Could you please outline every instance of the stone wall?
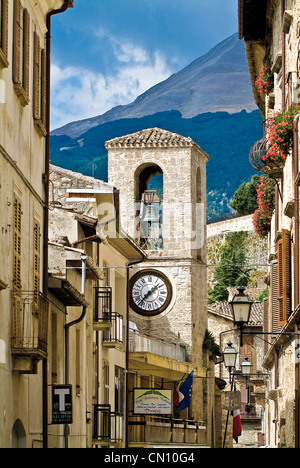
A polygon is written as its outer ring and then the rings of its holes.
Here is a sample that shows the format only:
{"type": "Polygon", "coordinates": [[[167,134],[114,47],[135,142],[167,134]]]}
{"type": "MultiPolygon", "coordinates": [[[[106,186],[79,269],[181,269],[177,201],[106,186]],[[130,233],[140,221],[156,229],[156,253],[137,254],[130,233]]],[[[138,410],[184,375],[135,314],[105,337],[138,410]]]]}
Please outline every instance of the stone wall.
{"type": "MultiPolygon", "coordinates": [[[[208,264],[218,265],[220,261],[220,251],[221,247],[225,242],[226,238],[235,232],[243,231],[247,231],[247,238],[245,242],[245,252],[248,264],[254,265],[252,275],[253,280],[251,286],[254,287],[265,287],[264,278],[267,273],[268,255],[268,239],[259,237],[253,228],[252,219],[252,215],[248,216],[235,218],[216,223],[209,224],[207,227],[207,254],[208,264]]],[[[209,287],[211,286],[213,281],[215,268],[213,267],[208,268],[208,281],[209,287]]]]}

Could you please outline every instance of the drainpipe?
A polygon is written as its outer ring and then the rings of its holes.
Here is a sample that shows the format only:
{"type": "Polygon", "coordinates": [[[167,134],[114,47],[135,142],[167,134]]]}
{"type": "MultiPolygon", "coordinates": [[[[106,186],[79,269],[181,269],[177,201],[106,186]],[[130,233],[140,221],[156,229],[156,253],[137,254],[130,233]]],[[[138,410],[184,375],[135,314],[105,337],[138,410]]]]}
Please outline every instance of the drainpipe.
{"type": "MultiPolygon", "coordinates": [[[[282,27],[282,110],[286,109],[285,108],[285,99],[286,79],[286,35],[282,27]]],[[[285,11],[285,0],[281,0],[281,22],[283,28],[284,15],[285,11]]]]}
{"type": "MultiPolygon", "coordinates": [[[[49,12],[46,17],[46,26],[47,30],[46,37],[46,132],[47,132],[45,140],[45,167],[44,172],[45,198],[44,215],[43,238],[43,292],[46,297],[48,296],[48,242],[49,208],[49,193],[50,183],[49,179],[50,175],[50,73],[51,33],[51,19],[54,15],[65,12],[69,7],[73,7],[73,0],[65,0],[63,6],[59,9],[49,12]]],[[[47,371],[48,363],[47,359],[44,359],[42,364],[43,406],[42,410],[43,418],[43,448],[48,448],[48,375],[47,371]]]]}
{"type": "Polygon", "coordinates": [[[125,448],[129,448],[129,357],[130,353],[129,348],[129,306],[130,282],[129,271],[130,267],[137,264],[141,264],[145,259],[145,256],[140,260],[132,262],[128,262],[126,265],[126,293],[127,297],[126,304],[126,359],[126,400],[125,407],[126,405],[125,422],[125,448]]]}
{"type": "MultiPolygon", "coordinates": [[[[294,181],[294,197],[295,205],[294,210],[295,226],[294,230],[295,232],[294,236],[295,236],[294,242],[295,246],[294,261],[294,310],[299,304],[299,189],[298,185],[294,181]]],[[[300,114],[299,114],[294,118],[293,137],[294,166],[294,176],[296,180],[299,170],[299,141],[298,134],[300,114]]]]}
{"type": "MultiPolygon", "coordinates": [[[[86,315],[87,305],[85,299],[81,301],[82,307],[82,313],[79,318],[69,323],[65,324],[65,385],[69,385],[70,381],[69,374],[69,347],[70,349],[69,340],[69,331],[71,327],[79,323],[84,319],[86,315]]],[[[81,258],[82,262],[82,294],[84,298],[85,296],[86,271],[86,262],[87,256],[82,254],[81,258]]],[[[65,425],[64,435],[65,439],[65,448],[69,448],[69,426],[65,425]]]]}
{"type": "MultiPolygon", "coordinates": [[[[299,304],[299,189],[298,185],[294,182],[294,200],[295,204],[294,211],[294,311],[299,304]]],[[[299,448],[300,426],[299,410],[300,398],[300,366],[298,362],[296,362],[295,367],[295,448],[299,448]]],[[[298,134],[300,113],[294,119],[293,133],[294,172],[294,178],[296,179],[299,169],[299,139],[298,134]]]]}

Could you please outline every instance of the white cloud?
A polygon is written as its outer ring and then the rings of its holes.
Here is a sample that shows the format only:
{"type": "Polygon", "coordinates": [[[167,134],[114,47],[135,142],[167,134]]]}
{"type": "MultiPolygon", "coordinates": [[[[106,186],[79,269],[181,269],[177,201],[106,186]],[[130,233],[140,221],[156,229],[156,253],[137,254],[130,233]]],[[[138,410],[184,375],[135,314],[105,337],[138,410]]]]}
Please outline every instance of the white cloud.
{"type": "Polygon", "coordinates": [[[163,56],[157,52],[151,56],[143,48],[114,40],[114,54],[118,61],[117,73],[105,76],[101,73],[97,73],[90,70],[77,67],[61,67],[54,63],[51,68],[51,129],[58,128],[70,122],[100,115],[118,105],[124,105],[130,103],[138,96],[156,84],[168,78],[172,72],[169,68],[163,56]]]}

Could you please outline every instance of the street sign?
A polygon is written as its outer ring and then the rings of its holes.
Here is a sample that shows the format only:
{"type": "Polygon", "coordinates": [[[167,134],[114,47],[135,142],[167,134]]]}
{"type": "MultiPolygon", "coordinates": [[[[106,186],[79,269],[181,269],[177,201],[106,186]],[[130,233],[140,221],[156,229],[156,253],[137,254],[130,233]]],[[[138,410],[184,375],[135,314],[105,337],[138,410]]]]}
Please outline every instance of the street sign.
{"type": "Polygon", "coordinates": [[[223,402],[222,407],[225,410],[231,411],[236,410],[241,408],[241,392],[237,391],[231,392],[228,391],[223,393],[223,398],[224,398],[223,402]]]}
{"type": "Polygon", "coordinates": [[[53,385],[52,388],[52,424],[72,424],[73,420],[72,415],[72,385],[53,385]]]}

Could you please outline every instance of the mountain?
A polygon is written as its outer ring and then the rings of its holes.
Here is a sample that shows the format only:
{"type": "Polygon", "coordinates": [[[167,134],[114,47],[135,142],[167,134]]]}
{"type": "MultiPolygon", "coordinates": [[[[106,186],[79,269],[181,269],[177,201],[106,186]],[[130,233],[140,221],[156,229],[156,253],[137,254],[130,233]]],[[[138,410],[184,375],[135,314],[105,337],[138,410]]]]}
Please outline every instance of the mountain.
{"type": "Polygon", "coordinates": [[[246,109],[247,113],[257,109],[252,92],[243,41],[239,40],[236,33],[219,44],[206,54],[193,62],[182,70],[142,94],[133,102],[124,106],[118,106],[99,116],[68,124],[56,130],[52,131],[52,135],[67,135],[76,138],[91,128],[107,122],[121,119],[138,118],[165,111],[178,110],[184,118],[190,118],[202,113],[213,112],[220,112],[236,113],[246,109]]]}
{"type": "Polygon", "coordinates": [[[229,205],[234,193],[243,182],[249,181],[254,173],[248,157],[251,146],[262,137],[261,115],[254,102],[243,43],[234,35],[217,46],[205,55],[165,81],[152,88],[140,96],[131,104],[114,108],[102,116],[71,123],[51,133],[51,144],[50,157],[53,164],[91,176],[94,164],[94,177],[107,181],[107,152],[104,145],[107,140],[139,131],[146,128],[158,127],[192,138],[210,157],[207,167],[207,203],[208,221],[227,214],[232,211],[229,205]]]}

